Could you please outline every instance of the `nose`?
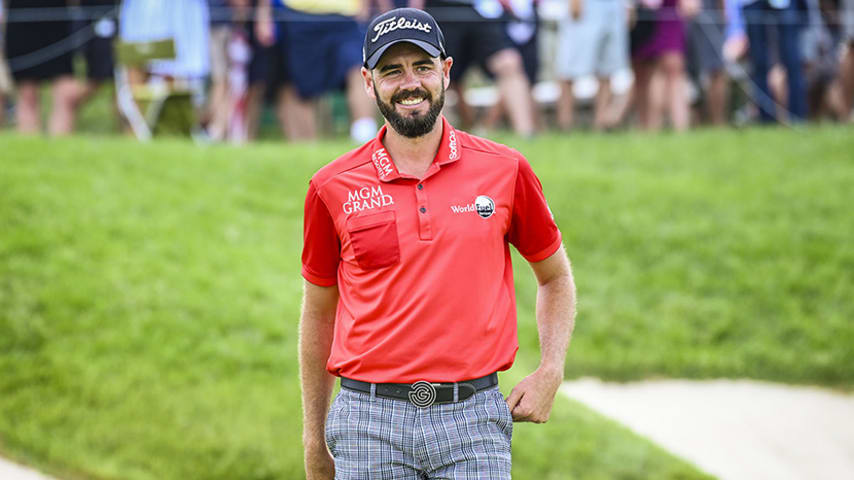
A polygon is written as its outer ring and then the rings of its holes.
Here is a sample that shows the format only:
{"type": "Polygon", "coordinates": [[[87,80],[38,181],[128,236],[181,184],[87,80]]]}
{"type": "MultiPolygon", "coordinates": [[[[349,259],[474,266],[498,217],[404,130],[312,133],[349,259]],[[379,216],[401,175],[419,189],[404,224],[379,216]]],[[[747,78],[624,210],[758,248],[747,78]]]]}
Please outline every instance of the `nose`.
{"type": "Polygon", "coordinates": [[[404,75],[401,80],[400,89],[406,90],[412,88],[420,86],[420,83],[414,70],[408,69],[404,71],[404,75]]]}

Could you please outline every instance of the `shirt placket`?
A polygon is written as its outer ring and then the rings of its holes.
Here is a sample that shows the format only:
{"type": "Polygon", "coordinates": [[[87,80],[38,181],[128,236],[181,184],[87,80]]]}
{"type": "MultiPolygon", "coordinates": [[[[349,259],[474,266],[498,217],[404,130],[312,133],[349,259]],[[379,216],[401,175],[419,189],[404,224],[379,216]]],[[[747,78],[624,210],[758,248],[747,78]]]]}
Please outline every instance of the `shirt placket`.
{"type": "Polygon", "coordinates": [[[428,201],[427,188],[422,180],[416,184],[415,188],[416,204],[419,227],[419,239],[423,241],[431,241],[433,237],[432,226],[432,213],[428,207],[428,201]]]}

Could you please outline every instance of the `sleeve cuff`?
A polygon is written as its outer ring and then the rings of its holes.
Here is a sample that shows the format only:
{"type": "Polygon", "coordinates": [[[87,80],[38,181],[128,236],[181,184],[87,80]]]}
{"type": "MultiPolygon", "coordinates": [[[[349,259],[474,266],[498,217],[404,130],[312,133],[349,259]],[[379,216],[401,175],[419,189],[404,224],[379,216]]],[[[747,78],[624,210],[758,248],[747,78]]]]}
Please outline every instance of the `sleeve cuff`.
{"type": "Polygon", "coordinates": [[[337,277],[324,277],[315,275],[303,267],[301,272],[304,279],[313,284],[318,286],[325,287],[333,286],[337,284],[337,277]]]}
{"type": "Polygon", "coordinates": [[[528,261],[533,263],[538,262],[544,260],[552,255],[560,248],[562,241],[562,236],[559,232],[555,240],[545,248],[533,253],[529,254],[522,253],[522,256],[528,261]]]}

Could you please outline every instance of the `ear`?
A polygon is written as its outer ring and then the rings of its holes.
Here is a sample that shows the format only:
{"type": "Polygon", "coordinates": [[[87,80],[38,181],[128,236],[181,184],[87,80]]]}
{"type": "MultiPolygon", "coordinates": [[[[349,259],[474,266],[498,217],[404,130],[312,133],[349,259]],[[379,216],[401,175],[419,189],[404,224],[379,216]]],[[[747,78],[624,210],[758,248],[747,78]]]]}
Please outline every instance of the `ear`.
{"type": "Polygon", "coordinates": [[[368,94],[370,98],[375,99],[374,83],[371,71],[367,70],[364,66],[361,69],[361,73],[364,80],[364,85],[366,93],[368,94]]]}
{"type": "Polygon", "coordinates": [[[450,72],[453,62],[453,58],[449,56],[442,60],[443,78],[444,85],[446,89],[449,87],[450,81],[450,72]]]}

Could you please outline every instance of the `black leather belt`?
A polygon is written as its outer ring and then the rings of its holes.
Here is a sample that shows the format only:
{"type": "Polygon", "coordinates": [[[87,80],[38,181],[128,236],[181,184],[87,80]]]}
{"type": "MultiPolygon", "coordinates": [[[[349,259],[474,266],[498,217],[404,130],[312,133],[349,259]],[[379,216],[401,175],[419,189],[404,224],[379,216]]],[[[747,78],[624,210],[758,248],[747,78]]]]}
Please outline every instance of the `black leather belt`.
{"type": "MultiPolygon", "coordinates": [[[[407,400],[417,407],[424,408],[434,404],[445,404],[465,400],[478,391],[492,387],[498,384],[498,376],[496,372],[482,377],[460,382],[440,383],[421,381],[410,384],[384,383],[377,383],[375,392],[377,396],[388,398],[407,400]],[[457,399],[454,398],[454,388],[457,384],[457,399]]],[[[372,383],[341,377],[341,387],[360,392],[371,393],[372,383]]]]}

